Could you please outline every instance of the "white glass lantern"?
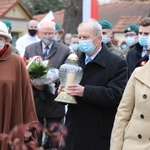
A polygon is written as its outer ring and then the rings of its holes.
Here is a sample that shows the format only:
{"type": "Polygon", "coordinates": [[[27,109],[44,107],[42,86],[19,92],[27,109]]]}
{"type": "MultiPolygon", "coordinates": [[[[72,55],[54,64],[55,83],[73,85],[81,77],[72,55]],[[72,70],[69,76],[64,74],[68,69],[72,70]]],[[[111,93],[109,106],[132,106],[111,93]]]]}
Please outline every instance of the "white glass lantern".
{"type": "Polygon", "coordinates": [[[67,59],[65,64],[61,65],[59,71],[59,78],[60,82],[63,86],[64,87],[61,92],[56,98],[55,101],[64,103],[68,103],[75,104],[77,103],[74,97],[67,94],[66,91],[65,87],[68,85],[73,84],[79,84],[82,78],[83,72],[81,67],[79,66],[78,65],[78,57],[77,55],[73,53],[74,54],[70,54],[67,59]]]}

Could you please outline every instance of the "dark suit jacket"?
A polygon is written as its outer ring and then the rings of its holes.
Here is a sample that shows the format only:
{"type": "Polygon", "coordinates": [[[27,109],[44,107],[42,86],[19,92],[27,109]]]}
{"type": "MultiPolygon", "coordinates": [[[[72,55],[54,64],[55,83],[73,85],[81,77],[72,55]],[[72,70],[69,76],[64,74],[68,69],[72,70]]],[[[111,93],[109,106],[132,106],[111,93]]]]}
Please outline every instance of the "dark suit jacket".
{"type": "Polygon", "coordinates": [[[136,66],[137,67],[141,67],[145,65],[149,59],[149,55],[147,54],[139,60],[136,66]]]}
{"type": "MultiPolygon", "coordinates": [[[[56,95],[51,94],[48,86],[45,85],[43,92],[33,87],[34,97],[37,114],[37,116],[43,118],[43,117],[54,118],[59,117],[63,117],[65,113],[64,105],[58,103],[54,101],[56,95]]],[[[61,43],[54,41],[54,42],[50,51],[48,55],[47,54],[47,59],[51,60],[50,61],[50,66],[56,68],[58,68],[64,63],[70,52],[70,51],[69,47],[61,43]]],[[[38,56],[36,55],[43,57],[42,44],[42,42],[41,41],[32,44],[26,47],[25,53],[24,56],[28,59],[34,56],[38,56]]]]}
{"type": "Polygon", "coordinates": [[[128,69],[126,60],[125,60],[113,53],[103,44],[101,50],[94,60],[85,65],[85,54],[82,53],[79,64],[83,69],[83,77],[80,84],[84,86],[85,88],[83,97],[76,97],[78,104],[76,105],[69,104],[66,119],[66,124],[68,131],[68,135],[66,138],[66,145],[65,150],[109,150],[110,142],[110,137],[114,119],[118,105],[122,97],[122,95],[128,79],[128,69]]]}
{"type": "Polygon", "coordinates": [[[141,55],[143,48],[138,42],[137,44],[135,44],[134,48],[133,48],[128,51],[126,59],[128,64],[128,72],[129,78],[136,67],[137,67],[139,62],[140,62],[142,58],[141,55]]]}

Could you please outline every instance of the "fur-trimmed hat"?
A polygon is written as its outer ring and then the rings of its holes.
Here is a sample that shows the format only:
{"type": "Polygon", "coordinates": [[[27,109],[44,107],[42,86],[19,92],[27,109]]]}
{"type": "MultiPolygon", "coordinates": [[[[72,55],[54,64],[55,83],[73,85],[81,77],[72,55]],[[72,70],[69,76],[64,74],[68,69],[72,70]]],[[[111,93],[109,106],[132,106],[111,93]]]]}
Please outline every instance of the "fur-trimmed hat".
{"type": "Polygon", "coordinates": [[[4,24],[1,20],[0,23],[0,36],[2,36],[6,37],[8,42],[12,40],[12,38],[10,34],[8,33],[8,29],[6,25],[5,26],[5,22],[4,24]]]}

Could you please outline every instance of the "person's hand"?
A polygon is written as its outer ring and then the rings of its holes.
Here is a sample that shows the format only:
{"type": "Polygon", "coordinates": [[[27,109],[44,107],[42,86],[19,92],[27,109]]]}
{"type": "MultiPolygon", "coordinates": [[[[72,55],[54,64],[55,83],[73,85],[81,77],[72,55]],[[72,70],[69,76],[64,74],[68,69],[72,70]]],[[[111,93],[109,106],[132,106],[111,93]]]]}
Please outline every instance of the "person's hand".
{"type": "Polygon", "coordinates": [[[58,94],[60,94],[62,90],[64,87],[64,86],[60,84],[58,88],[58,94]]]}
{"type": "Polygon", "coordinates": [[[33,134],[29,131],[26,131],[24,134],[24,140],[27,141],[32,135],[33,134]]]}
{"type": "Polygon", "coordinates": [[[66,87],[67,93],[68,94],[72,96],[78,96],[83,97],[84,93],[84,87],[80,85],[76,84],[73,84],[69,85],[66,87]]]}

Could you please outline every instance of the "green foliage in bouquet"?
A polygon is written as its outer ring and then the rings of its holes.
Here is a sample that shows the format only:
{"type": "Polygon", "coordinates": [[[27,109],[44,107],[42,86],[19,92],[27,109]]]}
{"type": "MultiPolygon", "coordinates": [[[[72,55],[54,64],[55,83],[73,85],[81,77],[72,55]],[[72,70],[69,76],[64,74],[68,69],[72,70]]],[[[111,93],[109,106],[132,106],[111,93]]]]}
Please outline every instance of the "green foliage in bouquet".
{"type": "Polygon", "coordinates": [[[41,78],[45,78],[47,73],[49,69],[49,65],[46,66],[40,62],[36,61],[33,61],[35,62],[31,62],[33,63],[29,66],[28,71],[31,79],[41,78]]]}

